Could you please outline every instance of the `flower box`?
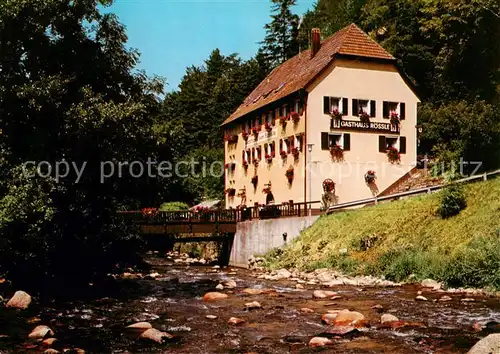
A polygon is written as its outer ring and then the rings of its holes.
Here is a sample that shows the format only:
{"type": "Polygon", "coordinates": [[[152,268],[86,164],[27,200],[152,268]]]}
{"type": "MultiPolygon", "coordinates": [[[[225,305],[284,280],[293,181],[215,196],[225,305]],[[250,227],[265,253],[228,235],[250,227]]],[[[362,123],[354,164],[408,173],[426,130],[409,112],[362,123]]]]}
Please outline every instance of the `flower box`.
{"type": "Polygon", "coordinates": [[[298,112],[292,112],[291,114],[291,118],[295,124],[299,122],[300,118],[300,116],[298,112]]]}
{"type": "Polygon", "coordinates": [[[296,160],[299,157],[300,151],[298,147],[296,147],[292,149],[292,154],[296,160]]]}
{"type": "Polygon", "coordinates": [[[265,158],[267,162],[268,163],[272,163],[273,157],[275,157],[271,154],[267,154],[266,153],[265,158]]]}
{"type": "Polygon", "coordinates": [[[368,170],[364,177],[365,178],[365,182],[368,184],[374,183],[374,182],[376,179],[376,175],[375,171],[372,170],[368,170]]]}
{"type": "Polygon", "coordinates": [[[395,148],[393,147],[389,147],[387,150],[387,155],[389,162],[394,163],[398,163],[400,160],[400,155],[399,151],[395,148]]]}
{"type": "Polygon", "coordinates": [[[232,188],[229,188],[225,190],[225,193],[230,197],[234,197],[236,193],[236,189],[232,188]]]}
{"type": "Polygon", "coordinates": [[[243,164],[242,165],[244,169],[247,169],[249,165],[248,161],[243,161],[243,164]]]}
{"type": "Polygon", "coordinates": [[[338,162],[344,160],[344,152],[343,148],[339,145],[335,144],[330,147],[330,153],[333,160],[338,162]]]}
{"type": "Polygon", "coordinates": [[[254,166],[257,167],[259,165],[260,161],[259,159],[254,159],[253,162],[254,166]]]}
{"type": "Polygon", "coordinates": [[[273,127],[270,123],[266,122],[264,126],[264,127],[267,132],[271,132],[273,128],[273,127]]]}
{"type": "Polygon", "coordinates": [[[248,131],[244,130],[242,133],[242,138],[246,141],[247,141],[250,134],[248,131]]]}
{"type": "Polygon", "coordinates": [[[291,165],[287,170],[285,174],[285,175],[287,179],[289,184],[292,184],[294,177],[294,169],[291,165]]]}
{"type": "Polygon", "coordinates": [[[281,116],[279,119],[279,122],[282,127],[285,128],[287,124],[287,120],[285,116],[281,116]]]}
{"type": "Polygon", "coordinates": [[[285,150],[281,150],[280,153],[281,158],[283,159],[287,158],[287,152],[285,150]]]}
{"type": "Polygon", "coordinates": [[[271,193],[271,187],[267,187],[262,190],[262,191],[264,194],[268,194],[271,193]]]}
{"type": "Polygon", "coordinates": [[[359,113],[359,117],[361,122],[364,123],[369,123],[370,121],[370,117],[368,113],[362,110],[360,110],[359,113]]]}
{"type": "Polygon", "coordinates": [[[399,115],[395,112],[391,112],[390,115],[390,123],[393,125],[398,125],[400,124],[400,120],[399,115]]]}
{"type": "Polygon", "coordinates": [[[229,143],[237,143],[238,139],[238,135],[226,135],[223,139],[229,143]]]}
{"type": "Polygon", "coordinates": [[[342,113],[336,108],[334,108],[330,113],[331,117],[335,119],[340,119],[338,120],[342,119],[342,113]]]}
{"type": "Polygon", "coordinates": [[[256,126],[254,127],[252,127],[252,134],[257,135],[258,135],[259,131],[260,133],[261,128],[256,126]]]}
{"type": "Polygon", "coordinates": [[[225,169],[229,170],[230,171],[234,171],[236,168],[236,163],[232,162],[231,163],[227,163],[224,165],[225,169]]]}
{"type": "Polygon", "coordinates": [[[143,217],[152,217],[156,215],[158,211],[158,209],[154,208],[143,208],[141,211],[143,217]]]}

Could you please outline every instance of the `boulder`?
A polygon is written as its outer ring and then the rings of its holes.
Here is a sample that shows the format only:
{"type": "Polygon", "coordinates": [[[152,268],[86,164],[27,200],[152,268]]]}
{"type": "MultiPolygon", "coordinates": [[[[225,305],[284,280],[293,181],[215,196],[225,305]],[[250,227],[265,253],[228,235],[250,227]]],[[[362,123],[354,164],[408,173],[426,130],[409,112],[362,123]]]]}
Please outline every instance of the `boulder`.
{"type": "Polygon", "coordinates": [[[39,341],[44,339],[47,337],[52,336],[55,334],[54,333],[49,327],[44,325],[42,325],[35,327],[35,328],[28,336],[29,339],[39,341]]]}
{"type": "Polygon", "coordinates": [[[210,301],[214,301],[226,299],[229,297],[227,296],[229,295],[218,292],[207,292],[203,297],[203,301],[207,301],[206,302],[210,301]]]}
{"type": "Polygon", "coordinates": [[[337,295],[336,293],[331,291],[315,290],[313,293],[313,298],[319,299],[323,299],[335,296],[337,295]]]}
{"type": "Polygon", "coordinates": [[[279,280],[286,279],[290,278],[292,275],[288,270],[284,269],[279,269],[281,270],[278,270],[276,275],[275,280],[279,280]]]}
{"type": "Polygon", "coordinates": [[[30,304],[32,300],[31,296],[27,293],[23,291],[16,291],[12,298],[7,302],[6,306],[9,307],[20,309],[27,309],[30,304]]]}
{"type": "Polygon", "coordinates": [[[152,328],[150,328],[143,332],[139,337],[139,339],[152,341],[160,344],[164,343],[165,340],[168,340],[173,338],[173,336],[168,333],[160,331],[156,329],[152,328]]]}
{"type": "Polygon", "coordinates": [[[327,273],[321,273],[317,275],[316,278],[319,282],[326,283],[328,283],[332,281],[334,279],[327,273]]]}
{"type": "Polygon", "coordinates": [[[441,289],[442,284],[437,282],[437,281],[430,279],[426,279],[421,282],[421,286],[427,288],[432,288],[436,290],[441,289]]]}
{"type": "Polygon", "coordinates": [[[47,347],[51,347],[57,340],[56,338],[47,338],[42,341],[41,345],[47,347]]]}
{"type": "Polygon", "coordinates": [[[228,321],[227,323],[230,325],[234,325],[235,326],[245,323],[245,320],[234,317],[231,317],[228,321]]]}
{"type": "Polygon", "coordinates": [[[381,317],[381,323],[394,322],[399,321],[399,319],[395,316],[391,314],[383,314],[381,317]]]}
{"type": "Polygon", "coordinates": [[[353,326],[357,328],[363,327],[366,325],[366,321],[364,316],[360,313],[354,311],[344,310],[339,312],[334,322],[335,327],[336,326],[353,326]]]}
{"type": "Polygon", "coordinates": [[[500,334],[491,334],[478,342],[471,348],[467,354],[493,354],[500,353],[500,334]]]}
{"type": "Polygon", "coordinates": [[[330,346],[334,344],[334,342],[329,339],[325,337],[315,337],[310,340],[309,345],[311,347],[321,347],[330,346]]]}
{"type": "Polygon", "coordinates": [[[335,321],[336,317],[337,319],[337,314],[333,313],[329,313],[322,315],[321,319],[324,324],[333,325],[335,321]]]}
{"type": "Polygon", "coordinates": [[[254,309],[258,309],[262,308],[261,304],[259,302],[255,301],[248,303],[245,304],[246,309],[250,310],[254,309]]]}
{"type": "Polygon", "coordinates": [[[297,283],[295,287],[297,287],[295,288],[300,290],[304,289],[304,286],[299,283],[298,285],[297,283]]]}
{"type": "Polygon", "coordinates": [[[223,290],[224,288],[225,287],[221,284],[219,284],[214,288],[217,290],[223,290]]]}
{"type": "Polygon", "coordinates": [[[152,325],[148,322],[138,322],[125,327],[126,334],[131,338],[136,339],[143,333],[147,330],[152,329],[152,325]]]}
{"type": "Polygon", "coordinates": [[[234,280],[230,279],[231,280],[228,280],[222,283],[222,284],[224,287],[229,289],[236,288],[237,286],[236,282],[234,280]]]}

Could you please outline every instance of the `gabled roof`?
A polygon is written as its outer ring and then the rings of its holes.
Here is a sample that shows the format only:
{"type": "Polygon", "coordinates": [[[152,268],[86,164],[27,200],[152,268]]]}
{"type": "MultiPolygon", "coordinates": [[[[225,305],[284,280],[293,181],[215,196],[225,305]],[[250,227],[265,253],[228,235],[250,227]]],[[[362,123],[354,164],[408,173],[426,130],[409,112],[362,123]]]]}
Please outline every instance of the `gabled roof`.
{"type": "Polygon", "coordinates": [[[229,118],[224,121],[222,125],[227,124],[255,110],[306,87],[317,75],[331,63],[336,55],[343,55],[395,61],[394,57],[372,39],[355,24],[351,24],[322,41],[318,52],[312,59],[310,49],[302,52],[277,67],[262,81],[229,118]]]}

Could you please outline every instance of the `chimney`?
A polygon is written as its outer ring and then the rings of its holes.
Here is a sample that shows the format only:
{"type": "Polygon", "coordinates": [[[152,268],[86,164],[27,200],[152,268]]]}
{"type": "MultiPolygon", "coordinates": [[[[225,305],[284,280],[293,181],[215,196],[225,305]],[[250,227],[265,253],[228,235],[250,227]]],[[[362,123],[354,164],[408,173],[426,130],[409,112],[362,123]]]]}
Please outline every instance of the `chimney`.
{"type": "Polygon", "coordinates": [[[311,59],[316,55],[320,48],[321,37],[319,28],[313,28],[312,31],[311,35],[312,39],[311,52],[311,59]]]}

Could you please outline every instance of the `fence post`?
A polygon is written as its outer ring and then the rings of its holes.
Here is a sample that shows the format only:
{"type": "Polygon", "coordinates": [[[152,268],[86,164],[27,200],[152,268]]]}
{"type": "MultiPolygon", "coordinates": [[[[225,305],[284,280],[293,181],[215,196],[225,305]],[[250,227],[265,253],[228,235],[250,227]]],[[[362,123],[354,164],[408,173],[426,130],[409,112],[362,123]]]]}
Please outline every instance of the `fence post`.
{"type": "Polygon", "coordinates": [[[484,181],[487,181],[488,178],[487,173],[484,173],[483,178],[484,181]]]}
{"type": "Polygon", "coordinates": [[[378,198],[379,197],[375,196],[375,205],[379,204],[378,203],[378,198]]]}

